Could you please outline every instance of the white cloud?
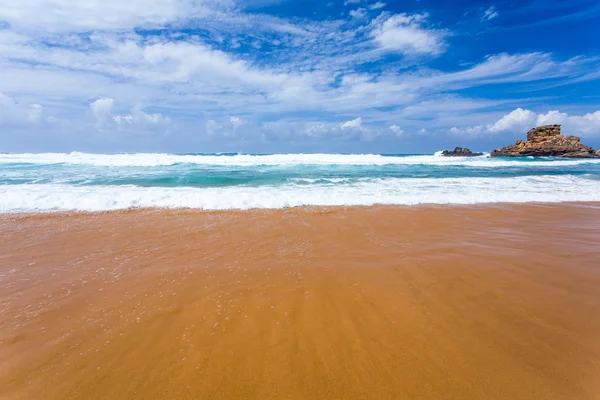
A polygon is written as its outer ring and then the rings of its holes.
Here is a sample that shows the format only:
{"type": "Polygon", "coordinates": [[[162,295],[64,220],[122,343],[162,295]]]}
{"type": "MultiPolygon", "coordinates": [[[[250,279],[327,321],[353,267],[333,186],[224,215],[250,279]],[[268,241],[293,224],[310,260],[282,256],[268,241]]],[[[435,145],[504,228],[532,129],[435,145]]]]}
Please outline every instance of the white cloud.
{"type": "Polygon", "coordinates": [[[514,131],[518,130],[531,129],[536,122],[536,114],[529,110],[525,110],[521,108],[517,108],[517,109],[506,115],[486,129],[490,132],[514,131]]]}
{"type": "Polygon", "coordinates": [[[219,118],[217,117],[206,120],[205,125],[205,131],[208,135],[231,139],[238,138],[238,139],[248,133],[248,129],[239,129],[243,126],[247,126],[252,130],[257,130],[257,126],[249,120],[245,120],[238,116],[228,116],[219,118]]]}
{"type": "MultiPolygon", "coordinates": [[[[460,126],[446,110],[457,105],[465,105],[467,112],[489,102],[458,98],[433,104],[429,99],[438,97],[437,93],[494,83],[517,82],[533,82],[550,78],[559,82],[575,78],[596,66],[590,59],[555,60],[550,54],[537,53],[517,55],[502,54],[489,57],[477,64],[449,74],[421,67],[405,73],[385,69],[379,74],[348,72],[343,67],[323,65],[310,72],[295,72],[296,64],[276,69],[239,60],[232,55],[209,47],[195,40],[171,42],[164,38],[146,39],[131,34],[126,41],[117,35],[93,35],[94,51],[17,44],[0,48],[0,54],[21,58],[40,65],[35,69],[24,63],[1,61],[0,87],[12,93],[18,93],[32,100],[27,104],[45,104],[44,115],[53,115],[54,110],[45,105],[50,102],[64,106],[63,116],[81,125],[86,123],[84,110],[75,106],[101,94],[116,99],[129,109],[139,101],[174,119],[181,115],[190,115],[200,108],[211,114],[215,120],[237,113],[285,113],[299,110],[329,112],[332,116],[365,113],[371,118],[375,114],[385,130],[393,121],[412,133],[415,127],[387,112],[376,111],[380,107],[395,107],[403,118],[410,119],[410,115],[416,112],[439,125],[444,123],[439,118],[451,120],[450,125],[460,126]],[[341,79],[332,87],[333,79],[341,79]]],[[[126,115],[122,115],[121,126],[127,126],[126,115]]],[[[113,119],[103,118],[110,124],[117,124],[113,119]]],[[[149,118],[137,117],[141,122],[149,118]]],[[[337,57],[330,57],[332,64],[337,57]]]]}
{"type": "Polygon", "coordinates": [[[309,136],[313,137],[317,137],[322,136],[327,133],[330,132],[330,129],[326,124],[322,123],[315,123],[301,132],[309,136]]]}
{"type": "Polygon", "coordinates": [[[572,134],[584,136],[600,136],[600,111],[586,114],[581,116],[571,115],[557,111],[549,111],[547,114],[538,114],[537,125],[542,125],[559,124],[563,126],[563,132],[568,135],[572,134]]]}
{"type": "MultiPolygon", "coordinates": [[[[570,117],[568,114],[559,112],[559,111],[554,110],[549,112],[546,114],[539,114],[536,119],[537,125],[547,125],[562,124],[568,121],[575,117],[570,117]]],[[[582,118],[580,117],[576,117],[574,118],[582,118]]],[[[589,116],[588,119],[592,119],[589,116]]],[[[587,115],[590,116],[594,114],[587,115]]]]}
{"type": "Polygon", "coordinates": [[[482,21],[488,21],[495,18],[499,16],[499,14],[496,7],[495,6],[491,6],[485,11],[482,17],[482,21]]]}
{"type": "Polygon", "coordinates": [[[326,139],[337,142],[368,141],[372,141],[383,136],[394,137],[400,136],[402,131],[396,132],[383,126],[375,126],[369,127],[363,126],[363,119],[360,117],[339,124],[323,121],[317,121],[295,120],[291,121],[281,120],[262,124],[260,131],[267,133],[267,139],[270,140],[279,135],[279,139],[290,137],[302,137],[308,140],[317,141],[326,139]]]}
{"type": "Polygon", "coordinates": [[[377,2],[368,6],[369,9],[371,10],[375,10],[379,9],[384,8],[387,4],[380,1],[377,1],[377,2]]]}
{"type": "Polygon", "coordinates": [[[144,112],[141,108],[137,107],[132,110],[130,114],[120,115],[113,115],[115,100],[111,98],[100,98],[90,104],[90,109],[92,114],[96,120],[98,130],[107,130],[121,127],[122,128],[133,125],[142,125],[151,126],[162,125],[170,123],[170,118],[166,117],[159,113],[155,113],[151,114],[144,112]]]}
{"type": "Polygon", "coordinates": [[[172,83],[185,83],[188,88],[196,82],[201,84],[203,92],[213,92],[252,90],[258,89],[266,92],[291,86],[302,87],[310,83],[311,76],[282,72],[265,68],[256,68],[246,61],[236,59],[229,54],[195,41],[148,40],[136,35],[130,35],[126,38],[110,35],[93,35],[89,37],[95,49],[60,48],[14,44],[10,46],[0,47],[5,57],[13,57],[32,62],[46,64],[61,69],[74,69],[96,74],[104,74],[117,78],[125,78],[153,85],[172,83]]]}
{"type": "Polygon", "coordinates": [[[544,113],[537,114],[530,110],[518,108],[507,114],[494,123],[487,125],[480,125],[462,128],[454,127],[449,130],[450,133],[475,135],[486,134],[493,134],[507,132],[524,134],[533,128],[537,126],[558,124],[562,126],[562,132],[566,135],[591,136],[600,136],[600,111],[586,114],[581,116],[571,115],[554,110],[544,113]]]}
{"type": "Polygon", "coordinates": [[[366,9],[362,8],[359,8],[355,10],[351,10],[349,13],[350,16],[355,19],[361,19],[366,17],[367,16],[367,12],[366,9]]]}
{"type": "Polygon", "coordinates": [[[231,116],[230,118],[230,122],[231,124],[234,128],[242,125],[245,121],[239,117],[237,116],[231,116]]]}
{"type": "MultiPolygon", "coordinates": [[[[366,19],[368,9],[380,9],[385,5],[380,1],[349,0],[349,13],[362,18],[316,20],[297,18],[287,19],[245,10],[231,0],[133,0],[126,2],[114,0],[0,0],[0,42],[0,88],[15,99],[0,96],[0,130],[4,130],[8,123],[43,123],[53,118],[67,120],[80,132],[87,131],[95,122],[101,130],[165,126],[172,120],[183,137],[186,132],[221,132],[223,136],[234,136],[235,126],[244,125],[236,134],[242,136],[263,126],[256,121],[293,118],[300,113],[311,123],[290,122],[288,132],[304,137],[371,137],[397,134],[396,125],[400,131],[417,132],[416,114],[431,132],[453,126],[461,127],[466,117],[487,132],[489,120],[467,115],[471,110],[496,109],[507,106],[496,101],[465,98],[463,89],[502,83],[526,83],[530,94],[550,83],[560,85],[597,76],[598,58],[584,57],[562,60],[548,53],[510,54],[492,55],[475,64],[458,66],[451,72],[429,68],[418,55],[436,55],[446,50],[445,37],[451,33],[437,26],[438,21],[425,14],[393,14],[381,11],[375,20],[366,19]],[[392,63],[382,60],[390,51],[409,56],[392,63]],[[363,128],[361,118],[339,124],[348,115],[360,115],[369,125],[363,128]],[[166,28],[142,34],[136,28],[166,28]],[[88,106],[90,99],[99,99],[88,106]]],[[[506,120],[495,123],[493,129],[516,123],[506,120]]],[[[552,113],[547,119],[566,118],[552,113]]],[[[281,129],[272,135],[287,135],[281,129]]]]}
{"type": "Polygon", "coordinates": [[[353,120],[350,120],[341,124],[341,128],[344,129],[348,129],[361,130],[363,129],[362,124],[362,119],[363,118],[359,117],[353,120]]]}
{"type": "Polygon", "coordinates": [[[463,134],[470,135],[474,135],[472,136],[483,134],[487,132],[486,127],[482,125],[476,125],[478,126],[466,127],[463,128],[453,127],[448,130],[449,133],[454,134],[465,135],[463,134]]]}
{"type": "Polygon", "coordinates": [[[398,125],[394,124],[394,125],[389,126],[389,128],[394,134],[398,135],[402,135],[404,132],[398,125]]]}
{"type": "Polygon", "coordinates": [[[447,89],[456,89],[479,86],[492,83],[531,82],[542,80],[565,78],[572,79],[580,74],[577,70],[586,71],[593,69],[597,59],[578,57],[562,61],[554,59],[552,55],[547,53],[507,54],[503,53],[486,57],[484,61],[469,68],[453,73],[430,73],[426,76],[418,76],[418,83],[423,86],[436,87],[442,85],[447,89]]]}
{"type": "Polygon", "coordinates": [[[345,6],[352,4],[359,4],[363,1],[361,0],[346,0],[344,3],[345,6]]]}
{"type": "Polygon", "coordinates": [[[124,115],[120,116],[114,116],[113,119],[116,123],[116,124],[120,126],[137,124],[146,125],[152,125],[167,124],[170,122],[170,118],[166,117],[159,113],[149,114],[140,109],[134,109],[131,114],[124,115]]]}
{"type": "Polygon", "coordinates": [[[244,140],[274,143],[286,142],[303,143],[320,143],[324,140],[339,143],[348,143],[354,141],[371,141],[382,136],[398,136],[388,129],[383,127],[368,128],[363,126],[360,118],[340,123],[300,118],[301,119],[282,119],[273,121],[261,122],[253,120],[244,120],[244,130],[237,130],[229,123],[223,123],[210,119],[206,123],[206,130],[209,135],[218,135],[222,137],[226,137],[231,141],[244,140]]]}
{"type": "Polygon", "coordinates": [[[232,3],[224,1],[155,0],[87,0],[83,1],[65,0],[0,0],[0,20],[6,21],[14,28],[49,32],[64,31],[82,31],[116,29],[159,26],[185,18],[204,16],[211,12],[211,9],[221,8],[232,3]]]}
{"type": "Polygon", "coordinates": [[[114,99],[110,98],[100,98],[90,104],[90,109],[98,124],[98,127],[101,128],[105,126],[114,120],[112,113],[114,106],[114,99]]]}
{"type": "Polygon", "coordinates": [[[424,27],[428,16],[427,14],[398,14],[390,17],[372,31],[372,35],[379,46],[384,50],[409,54],[428,54],[435,55],[441,53],[445,50],[444,38],[445,32],[424,27]]]}

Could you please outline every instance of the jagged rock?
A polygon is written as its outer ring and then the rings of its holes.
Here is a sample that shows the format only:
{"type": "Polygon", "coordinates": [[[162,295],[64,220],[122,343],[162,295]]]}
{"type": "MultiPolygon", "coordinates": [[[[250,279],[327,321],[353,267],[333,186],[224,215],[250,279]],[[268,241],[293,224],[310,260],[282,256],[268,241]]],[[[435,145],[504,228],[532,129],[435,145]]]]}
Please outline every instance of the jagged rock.
{"type": "Polygon", "coordinates": [[[527,133],[527,141],[518,140],[516,144],[498,149],[492,151],[491,156],[496,157],[500,156],[507,157],[518,157],[522,156],[545,157],[584,158],[600,158],[600,149],[597,153],[592,147],[581,144],[579,137],[571,136],[564,137],[561,133],[561,125],[549,125],[535,128],[531,130],[527,133]]]}
{"type": "Polygon", "coordinates": [[[457,147],[452,151],[444,150],[442,153],[443,156],[452,157],[468,157],[481,156],[484,154],[482,153],[473,153],[469,148],[465,148],[457,147]]]}

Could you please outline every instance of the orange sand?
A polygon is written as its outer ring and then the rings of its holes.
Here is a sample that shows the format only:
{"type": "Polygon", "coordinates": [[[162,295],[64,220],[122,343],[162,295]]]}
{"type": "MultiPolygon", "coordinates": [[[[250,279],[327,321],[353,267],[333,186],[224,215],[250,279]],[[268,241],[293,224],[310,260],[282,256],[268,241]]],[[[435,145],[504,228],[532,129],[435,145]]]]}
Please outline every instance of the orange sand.
{"type": "Polygon", "coordinates": [[[464,207],[424,207],[320,208],[233,212],[167,211],[149,210],[95,214],[18,215],[0,216],[0,399],[521,399],[600,399],[600,205],[573,204],[569,205],[511,205],[464,207]]]}

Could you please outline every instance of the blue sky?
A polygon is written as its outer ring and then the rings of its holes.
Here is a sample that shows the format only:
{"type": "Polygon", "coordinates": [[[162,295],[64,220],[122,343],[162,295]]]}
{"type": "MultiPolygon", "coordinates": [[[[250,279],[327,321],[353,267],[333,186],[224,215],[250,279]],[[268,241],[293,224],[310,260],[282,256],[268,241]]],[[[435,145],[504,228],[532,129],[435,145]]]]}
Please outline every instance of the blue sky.
{"type": "Polygon", "coordinates": [[[586,144],[600,146],[600,2],[585,0],[408,0],[404,1],[350,0],[315,1],[311,0],[0,0],[0,151],[23,152],[70,151],[111,152],[349,152],[426,153],[459,145],[486,151],[524,137],[527,130],[538,124],[561,123],[565,134],[580,135],[586,144]]]}

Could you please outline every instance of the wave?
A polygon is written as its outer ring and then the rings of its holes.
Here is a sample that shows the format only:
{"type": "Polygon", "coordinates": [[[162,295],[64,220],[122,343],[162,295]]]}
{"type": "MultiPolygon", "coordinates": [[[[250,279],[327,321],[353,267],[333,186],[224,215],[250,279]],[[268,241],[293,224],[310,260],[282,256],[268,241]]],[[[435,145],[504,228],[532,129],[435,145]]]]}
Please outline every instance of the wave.
{"type": "Polygon", "coordinates": [[[236,166],[283,165],[401,165],[447,165],[488,168],[515,166],[551,166],[555,167],[594,163],[600,165],[600,160],[588,159],[561,160],[551,159],[544,160],[536,159],[526,159],[512,160],[484,157],[444,157],[436,155],[390,156],[374,154],[284,154],[262,155],[232,154],[222,155],[183,155],[150,153],[128,154],[95,154],[74,152],[76,153],[0,154],[0,164],[20,164],[49,165],[53,164],[84,165],[111,167],[147,167],[170,166],[181,164],[193,164],[205,166],[236,166]]]}
{"type": "Polygon", "coordinates": [[[13,185],[0,186],[0,212],[43,212],[76,210],[85,211],[103,211],[143,207],[162,208],[187,208],[211,210],[296,207],[294,206],[360,206],[380,204],[393,205],[505,203],[592,201],[600,201],[600,189],[596,180],[578,176],[563,175],[559,176],[536,176],[501,178],[469,178],[417,179],[383,178],[332,187],[328,185],[312,185],[290,184],[278,186],[243,187],[237,186],[202,188],[178,187],[173,188],[126,186],[79,186],[55,184],[13,185]]]}

